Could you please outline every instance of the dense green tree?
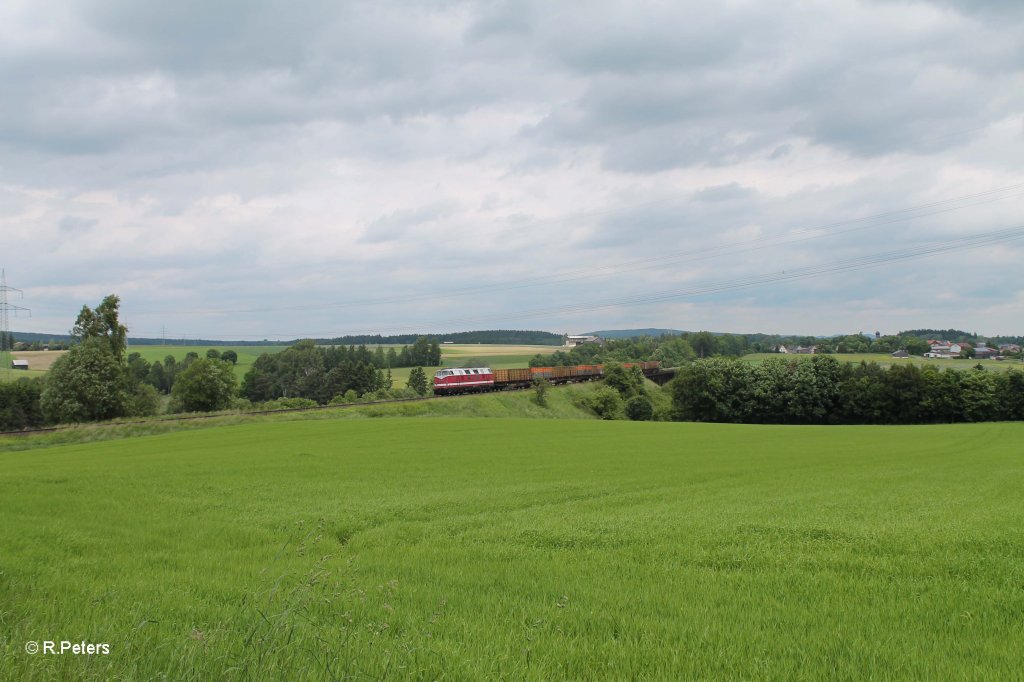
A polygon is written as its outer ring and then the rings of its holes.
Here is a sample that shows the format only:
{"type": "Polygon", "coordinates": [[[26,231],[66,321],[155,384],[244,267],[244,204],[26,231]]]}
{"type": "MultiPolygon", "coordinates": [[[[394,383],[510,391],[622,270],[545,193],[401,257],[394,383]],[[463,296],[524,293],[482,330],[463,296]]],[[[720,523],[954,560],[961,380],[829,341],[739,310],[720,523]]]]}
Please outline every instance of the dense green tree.
{"type": "Polygon", "coordinates": [[[0,383],[0,430],[9,431],[40,427],[46,422],[41,405],[41,397],[43,385],[43,379],[23,379],[14,382],[0,383]]]}
{"type": "Polygon", "coordinates": [[[648,421],[653,418],[654,410],[650,399],[645,395],[636,395],[625,402],[624,410],[627,418],[634,421],[648,421]]]}
{"type": "Polygon", "coordinates": [[[999,406],[1001,414],[1000,418],[1008,420],[1024,420],[1024,371],[1014,369],[1000,375],[995,386],[996,399],[999,406]]]}
{"type": "Polygon", "coordinates": [[[669,340],[661,344],[652,354],[651,359],[661,362],[663,367],[679,367],[693,361],[696,357],[696,353],[688,341],[681,337],[674,337],[669,340]]]}
{"type": "Polygon", "coordinates": [[[902,349],[906,350],[909,354],[922,356],[930,351],[930,347],[926,340],[911,336],[903,336],[901,339],[901,344],[902,349]]]}
{"type": "Polygon", "coordinates": [[[644,390],[644,377],[638,367],[627,368],[617,363],[607,363],[604,367],[604,384],[618,391],[624,400],[643,394],[644,390]]]}
{"type": "Polygon", "coordinates": [[[964,408],[964,420],[972,422],[990,421],[999,418],[1000,410],[997,401],[996,383],[992,375],[981,368],[977,368],[962,372],[960,397],[964,408]]]}
{"type": "Polygon", "coordinates": [[[728,422],[750,422],[754,414],[754,391],[753,370],[751,366],[733,359],[713,358],[696,362],[681,369],[670,385],[674,410],[680,419],[695,421],[728,422]]]}
{"type": "Polygon", "coordinates": [[[149,383],[149,376],[151,372],[151,365],[148,361],[141,357],[141,353],[133,352],[128,355],[127,364],[129,376],[132,384],[144,384],[149,383]]]}
{"type": "Polygon", "coordinates": [[[607,420],[613,420],[621,418],[624,414],[624,402],[620,394],[617,390],[606,386],[590,393],[583,398],[583,404],[601,418],[607,420]]]}
{"type": "Polygon", "coordinates": [[[695,333],[689,338],[689,342],[694,351],[699,358],[708,358],[715,354],[717,348],[717,344],[714,335],[705,331],[695,333]]]}
{"type": "Polygon", "coordinates": [[[272,400],[283,396],[283,390],[279,381],[279,363],[276,356],[268,353],[263,353],[255,361],[243,378],[241,390],[242,396],[254,402],[263,402],[272,400]]]}
{"type": "Polygon", "coordinates": [[[177,408],[185,412],[201,412],[221,410],[229,407],[235,395],[237,382],[232,364],[216,358],[200,358],[191,363],[176,379],[172,391],[177,408]]]}
{"type": "Polygon", "coordinates": [[[237,364],[238,358],[237,352],[231,349],[227,349],[220,354],[221,359],[229,362],[234,365],[237,364]]]}
{"type": "Polygon", "coordinates": [[[119,298],[112,294],[104,298],[96,310],[84,305],[70,334],[80,341],[92,339],[99,339],[104,341],[115,359],[119,362],[124,358],[127,346],[127,329],[119,320],[119,298]]]}
{"type": "Polygon", "coordinates": [[[207,350],[206,357],[212,359],[221,359],[221,355],[220,351],[214,348],[212,348],[207,350]]]}
{"type": "Polygon", "coordinates": [[[83,422],[110,419],[127,415],[132,412],[129,377],[124,366],[111,351],[109,339],[94,336],[86,338],[54,363],[48,374],[46,384],[41,397],[41,406],[48,421],[60,423],[83,422]]]}
{"type": "Polygon", "coordinates": [[[419,395],[426,395],[428,388],[428,383],[426,375],[424,371],[421,367],[415,367],[410,373],[407,383],[407,387],[413,390],[419,395]]]}

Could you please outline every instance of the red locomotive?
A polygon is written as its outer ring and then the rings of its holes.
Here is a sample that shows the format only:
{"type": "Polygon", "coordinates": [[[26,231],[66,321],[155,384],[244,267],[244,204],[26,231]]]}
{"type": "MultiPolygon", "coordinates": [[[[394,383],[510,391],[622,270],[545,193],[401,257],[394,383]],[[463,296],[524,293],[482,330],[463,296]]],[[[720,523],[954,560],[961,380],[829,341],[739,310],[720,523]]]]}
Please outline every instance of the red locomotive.
{"type": "MultiPolygon", "coordinates": [[[[572,366],[516,368],[512,369],[491,369],[486,367],[470,368],[452,368],[436,371],[434,377],[434,395],[445,395],[529,387],[534,381],[543,379],[555,384],[595,380],[603,378],[603,365],[579,365],[572,366]]],[[[627,363],[622,365],[627,368],[638,366],[645,375],[655,373],[660,367],[660,362],[627,363]]]]}

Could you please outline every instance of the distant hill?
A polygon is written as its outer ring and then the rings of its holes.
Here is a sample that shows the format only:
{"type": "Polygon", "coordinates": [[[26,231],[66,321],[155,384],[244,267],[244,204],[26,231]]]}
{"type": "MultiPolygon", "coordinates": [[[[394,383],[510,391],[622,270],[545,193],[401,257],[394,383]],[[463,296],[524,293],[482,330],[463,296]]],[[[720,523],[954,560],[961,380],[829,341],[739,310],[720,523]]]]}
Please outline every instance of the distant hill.
{"type": "Polygon", "coordinates": [[[317,343],[339,345],[413,344],[418,337],[426,337],[443,342],[448,341],[459,344],[535,345],[561,346],[565,341],[562,335],[544,331],[524,330],[481,330],[475,331],[442,333],[410,334],[384,336],[378,335],[345,336],[328,339],[317,339],[317,343]]]}
{"type": "Polygon", "coordinates": [[[655,337],[663,335],[678,335],[688,333],[680,330],[653,328],[646,328],[642,329],[606,330],[599,331],[586,332],[582,335],[588,335],[599,336],[606,339],[616,339],[633,338],[645,336],[650,336],[655,337]]]}

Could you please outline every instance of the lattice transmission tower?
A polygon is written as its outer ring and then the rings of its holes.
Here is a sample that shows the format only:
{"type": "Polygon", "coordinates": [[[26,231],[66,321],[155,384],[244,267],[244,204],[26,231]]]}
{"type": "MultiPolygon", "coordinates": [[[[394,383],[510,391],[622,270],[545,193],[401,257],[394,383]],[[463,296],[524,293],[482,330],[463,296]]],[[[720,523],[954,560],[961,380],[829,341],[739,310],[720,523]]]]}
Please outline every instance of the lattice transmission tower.
{"type": "Polygon", "coordinates": [[[6,285],[6,277],[5,270],[0,269],[0,359],[3,363],[4,376],[8,382],[11,378],[12,364],[10,352],[13,348],[13,339],[10,333],[9,317],[12,311],[16,317],[19,312],[26,312],[31,317],[31,310],[8,302],[8,292],[15,292],[23,298],[23,291],[6,285]]]}

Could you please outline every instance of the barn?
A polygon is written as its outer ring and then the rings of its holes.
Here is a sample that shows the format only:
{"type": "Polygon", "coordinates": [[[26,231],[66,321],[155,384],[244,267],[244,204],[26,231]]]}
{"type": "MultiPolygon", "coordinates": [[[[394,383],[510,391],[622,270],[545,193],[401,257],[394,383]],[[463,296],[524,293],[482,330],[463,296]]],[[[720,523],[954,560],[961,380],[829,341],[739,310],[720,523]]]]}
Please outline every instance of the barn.
{"type": "Polygon", "coordinates": [[[25,370],[29,370],[29,364],[27,360],[19,359],[15,359],[11,361],[11,365],[12,369],[25,370]]]}

